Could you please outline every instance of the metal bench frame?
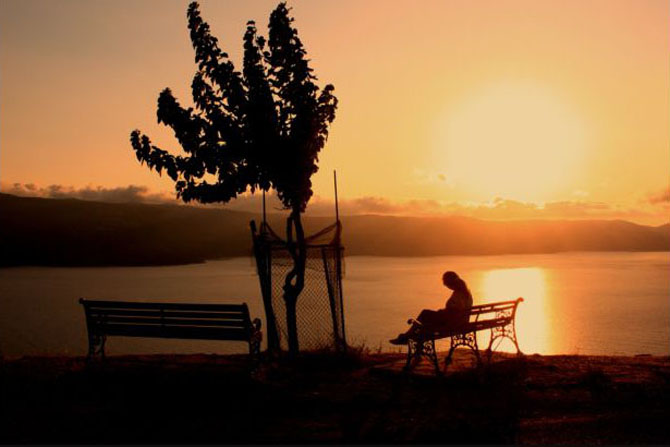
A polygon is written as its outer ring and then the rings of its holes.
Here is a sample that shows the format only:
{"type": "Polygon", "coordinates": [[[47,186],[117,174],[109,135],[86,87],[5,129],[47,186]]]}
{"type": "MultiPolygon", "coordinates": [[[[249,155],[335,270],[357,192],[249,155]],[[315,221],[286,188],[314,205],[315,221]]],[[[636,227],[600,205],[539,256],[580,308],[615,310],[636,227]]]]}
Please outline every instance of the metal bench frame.
{"type": "Polygon", "coordinates": [[[257,318],[251,321],[246,303],[238,304],[205,304],[107,301],[86,300],[82,298],[78,301],[83,305],[86,319],[89,346],[87,359],[92,359],[98,355],[104,359],[105,355],[105,344],[108,336],[120,336],[158,338],[193,339],[240,341],[248,342],[250,358],[255,366],[260,358],[260,346],[262,341],[261,320],[257,318]]]}
{"type": "MultiPolygon", "coordinates": [[[[471,349],[475,354],[478,368],[482,364],[477,341],[476,332],[483,330],[490,330],[490,340],[486,352],[488,364],[490,363],[494,341],[505,338],[511,339],[517,350],[517,355],[524,355],[519,348],[515,325],[515,318],[518,305],[524,299],[520,297],[515,300],[490,303],[473,306],[470,311],[468,324],[457,329],[449,328],[427,331],[421,331],[415,336],[409,338],[407,344],[408,348],[407,359],[404,371],[409,372],[425,357],[431,361],[437,375],[441,374],[435,344],[435,340],[450,338],[450,350],[445,359],[445,372],[452,360],[452,356],[455,349],[461,345],[471,349]],[[485,319],[480,319],[483,315],[485,319]]],[[[410,318],[407,324],[422,324],[418,321],[410,318]]]]}

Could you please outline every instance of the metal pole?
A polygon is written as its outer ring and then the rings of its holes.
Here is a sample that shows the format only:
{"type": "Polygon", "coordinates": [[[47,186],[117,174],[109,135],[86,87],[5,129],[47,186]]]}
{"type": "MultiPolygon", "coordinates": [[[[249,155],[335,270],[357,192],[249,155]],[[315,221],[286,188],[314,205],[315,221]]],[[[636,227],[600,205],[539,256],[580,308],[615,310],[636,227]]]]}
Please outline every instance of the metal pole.
{"type": "Polygon", "coordinates": [[[339,213],[338,198],[337,179],[336,170],[334,170],[334,185],[335,201],[335,205],[336,219],[339,223],[339,213]]]}
{"type": "Polygon", "coordinates": [[[265,190],[263,190],[263,226],[267,225],[267,222],[265,216],[265,190]]]}
{"type": "Polygon", "coordinates": [[[341,229],[341,225],[339,219],[339,203],[338,198],[337,177],[336,170],[334,170],[334,182],[335,204],[335,209],[337,226],[336,241],[336,279],[338,286],[338,293],[340,313],[340,322],[342,331],[340,335],[340,348],[344,350],[347,349],[344,313],[342,282],[342,262],[341,229]]]}

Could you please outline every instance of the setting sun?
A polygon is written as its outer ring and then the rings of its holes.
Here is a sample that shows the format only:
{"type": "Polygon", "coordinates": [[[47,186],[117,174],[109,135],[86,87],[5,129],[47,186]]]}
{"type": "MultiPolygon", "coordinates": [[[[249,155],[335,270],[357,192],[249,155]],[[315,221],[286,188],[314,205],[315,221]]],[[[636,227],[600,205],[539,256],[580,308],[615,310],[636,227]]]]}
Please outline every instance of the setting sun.
{"type": "MultiPolygon", "coordinates": [[[[519,333],[532,334],[534,336],[523,339],[521,349],[528,353],[539,352],[546,352],[552,348],[547,328],[550,320],[548,301],[548,280],[546,272],[541,268],[532,267],[528,268],[497,269],[486,272],[481,279],[481,293],[488,300],[510,300],[515,299],[519,296],[525,298],[516,320],[517,329],[519,333]]],[[[504,339],[506,349],[513,350],[514,346],[504,339]]]]}
{"type": "Polygon", "coordinates": [[[502,196],[518,200],[546,201],[548,195],[568,186],[581,164],[587,144],[584,124],[578,113],[558,95],[546,87],[529,83],[498,84],[483,89],[468,97],[457,107],[451,108],[441,119],[435,160],[446,167],[446,179],[457,186],[483,196],[502,196]]]}

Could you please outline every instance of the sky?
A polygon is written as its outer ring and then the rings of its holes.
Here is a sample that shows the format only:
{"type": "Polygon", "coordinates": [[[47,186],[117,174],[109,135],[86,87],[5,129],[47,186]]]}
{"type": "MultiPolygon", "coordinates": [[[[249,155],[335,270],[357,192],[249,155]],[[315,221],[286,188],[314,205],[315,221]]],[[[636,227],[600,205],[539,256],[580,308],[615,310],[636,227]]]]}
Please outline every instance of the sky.
{"type": "MultiPolygon", "coordinates": [[[[315,197],[310,206],[329,209],[333,198],[332,173],[336,168],[343,213],[417,214],[459,214],[498,219],[531,218],[619,218],[656,225],[670,221],[670,3],[666,1],[580,1],[462,0],[413,2],[385,1],[290,1],[293,17],[320,84],[333,83],[340,104],[325,148],[320,156],[320,171],[313,177],[315,197]]],[[[186,25],[187,0],[75,1],[0,0],[0,187],[4,192],[55,197],[70,196],[108,200],[173,200],[173,182],[138,164],[129,142],[129,133],[138,127],[163,149],[180,150],[169,129],[156,124],[156,101],[160,90],[169,86],[183,104],[190,104],[190,84],[196,68],[186,25]]],[[[275,1],[201,1],[201,12],[222,47],[241,68],[242,38],[247,20],[254,19],[263,34],[275,1]]],[[[243,198],[229,207],[258,206],[258,200],[243,198]]]]}

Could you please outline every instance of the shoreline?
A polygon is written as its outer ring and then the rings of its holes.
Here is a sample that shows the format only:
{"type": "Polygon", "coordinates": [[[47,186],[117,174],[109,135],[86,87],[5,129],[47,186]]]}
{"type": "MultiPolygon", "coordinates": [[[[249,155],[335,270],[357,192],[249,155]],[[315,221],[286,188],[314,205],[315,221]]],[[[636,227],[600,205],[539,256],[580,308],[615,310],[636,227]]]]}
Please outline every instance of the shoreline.
{"type": "MultiPolygon", "coordinates": [[[[532,252],[484,253],[442,254],[405,254],[401,255],[383,254],[347,254],[345,258],[371,258],[400,259],[407,258],[411,259],[453,257],[475,258],[482,257],[528,256],[583,254],[628,254],[651,253],[670,253],[670,249],[658,249],[656,250],[575,250],[532,252]]],[[[0,264],[0,269],[31,268],[103,268],[158,267],[175,267],[205,264],[209,262],[224,261],[234,259],[253,259],[253,253],[243,255],[241,254],[207,259],[203,258],[183,262],[177,261],[165,263],[112,263],[90,264],[0,264]]]]}

